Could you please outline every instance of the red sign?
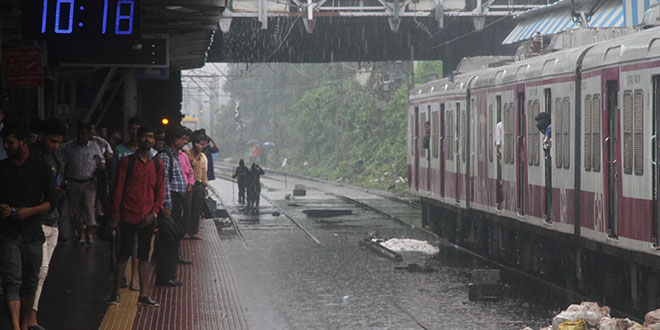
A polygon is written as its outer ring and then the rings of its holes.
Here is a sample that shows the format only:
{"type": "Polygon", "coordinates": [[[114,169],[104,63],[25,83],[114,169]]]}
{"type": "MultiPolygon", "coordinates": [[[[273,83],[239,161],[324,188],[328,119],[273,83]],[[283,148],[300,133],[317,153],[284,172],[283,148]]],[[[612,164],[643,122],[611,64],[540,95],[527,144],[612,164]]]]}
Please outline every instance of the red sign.
{"type": "Polygon", "coordinates": [[[23,48],[21,49],[7,49],[2,51],[2,61],[6,85],[7,88],[28,87],[43,86],[43,70],[41,62],[41,54],[39,48],[23,48]]]}

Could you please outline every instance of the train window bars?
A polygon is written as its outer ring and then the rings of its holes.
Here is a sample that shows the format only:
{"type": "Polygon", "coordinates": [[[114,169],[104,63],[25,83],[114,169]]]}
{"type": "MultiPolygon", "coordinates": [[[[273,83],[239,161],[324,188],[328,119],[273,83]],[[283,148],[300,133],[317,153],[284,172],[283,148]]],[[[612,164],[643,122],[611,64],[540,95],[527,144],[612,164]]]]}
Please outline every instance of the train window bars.
{"type": "Polygon", "coordinates": [[[592,125],[591,123],[592,133],[592,155],[591,166],[593,172],[599,172],[601,167],[601,102],[599,94],[594,94],[592,98],[592,125]]]}
{"type": "Polygon", "coordinates": [[[631,91],[629,90],[623,92],[623,168],[625,174],[631,174],[633,165],[633,119],[633,96],[631,91]]]}
{"type": "Polygon", "coordinates": [[[634,169],[635,175],[643,175],[644,165],[644,148],[643,129],[644,125],[643,114],[644,110],[643,97],[643,90],[635,90],[634,95],[633,133],[634,163],[634,169]]]}
{"type": "Polygon", "coordinates": [[[592,125],[592,100],[591,95],[586,95],[584,103],[584,165],[585,171],[591,171],[592,155],[592,125]]]}
{"type": "Polygon", "coordinates": [[[562,156],[563,160],[562,164],[564,169],[570,169],[570,97],[564,97],[562,104],[562,120],[561,124],[562,128],[562,156]]]}
{"type": "Polygon", "coordinates": [[[562,121],[563,113],[561,103],[561,98],[556,98],[556,104],[555,108],[556,110],[555,121],[554,119],[555,124],[552,129],[551,135],[553,139],[552,143],[552,147],[555,151],[555,162],[557,168],[561,168],[563,159],[561,150],[563,146],[562,141],[562,121]]]}
{"type": "Polygon", "coordinates": [[[490,105],[489,105],[486,123],[487,129],[487,138],[488,154],[489,162],[493,163],[493,149],[496,148],[493,141],[493,120],[497,120],[493,116],[493,108],[492,104],[490,105]]]}
{"type": "Polygon", "coordinates": [[[537,135],[534,123],[533,106],[533,101],[527,101],[527,106],[528,112],[526,117],[527,133],[527,142],[526,140],[528,166],[534,165],[533,146],[533,139],[534,135],[537,135]]]}
{"type": "Polygon", "coordinates": [[[431,134],[431,142],[432,158],[437,159],[439,154],[438,151],[438,129],[439,125],[438,120],[438,113],[437,111],[432,113],[431,128],[432,133],[431,134]]]}
{"type": "Polygon", "coordinates": [[[418,141],[420,149],[420,158],[426,158],[426,149],[425,149],[423,144],[425,133],[424,125],[426,122],[426,113],[421,113],[420,116],[419,129],[420,131],[419,136],[422,137],[418,139],[418,141]]]}

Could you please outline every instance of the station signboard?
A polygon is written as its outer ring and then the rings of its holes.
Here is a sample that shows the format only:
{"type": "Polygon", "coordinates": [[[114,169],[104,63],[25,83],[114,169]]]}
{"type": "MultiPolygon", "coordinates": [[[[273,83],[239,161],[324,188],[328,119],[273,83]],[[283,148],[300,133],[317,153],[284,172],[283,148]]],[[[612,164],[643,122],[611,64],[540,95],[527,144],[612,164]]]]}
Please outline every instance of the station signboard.
{"type": "Polygon", "coordinates": [[[5,80],[5,86],[8,88],[35,87],[43,85],[43,70],[41,58],[41,50],[38,48],[17,48],[15,49],[4,49],[2,52],[2,61],[5,80]]]}

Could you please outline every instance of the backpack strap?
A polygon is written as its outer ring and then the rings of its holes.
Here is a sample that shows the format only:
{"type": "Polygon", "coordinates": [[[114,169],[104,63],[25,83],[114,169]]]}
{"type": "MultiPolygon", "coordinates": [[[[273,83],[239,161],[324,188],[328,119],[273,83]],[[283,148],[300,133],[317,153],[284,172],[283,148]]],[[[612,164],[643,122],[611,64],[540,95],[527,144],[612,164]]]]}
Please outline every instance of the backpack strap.
{"type": "Polygon", "coordinates": [[[162,150],[157,153],[157,155],[153,158],[158,158],[158,154],[159,155],[162,153],[167,154],[167,155],[170,160],[170,166],[169,181],[172,182],[173,180],[173,171],[174,159],[174,155],[168,151],[162,150]]]}

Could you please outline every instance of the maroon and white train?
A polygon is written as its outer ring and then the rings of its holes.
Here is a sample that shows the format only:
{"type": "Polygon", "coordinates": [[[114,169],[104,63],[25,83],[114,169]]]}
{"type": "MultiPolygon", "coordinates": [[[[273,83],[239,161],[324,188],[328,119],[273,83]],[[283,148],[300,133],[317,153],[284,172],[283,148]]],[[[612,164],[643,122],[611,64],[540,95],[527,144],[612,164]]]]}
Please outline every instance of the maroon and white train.
{"type": "Polygon", "coordinates": [[[660,125],[660,28],[653,28],[620,38],[534,57],[502,66],[457,75],[451,80],[445,78],[427,83],[415,89],[409,98],[408,153],[408,174],[410,190],[419,196],[424,204],[479,213],[484,217],[493,216],[537,227],[540,232],[566,234],[590,244],[595,249],[643,254],[647,263],[657,270],[660,259],[660,202],[659,198],[660,164],[656,162],[660,144],[656,138],[660,125]],[[552,144],[549,158],[545,157],[542,140],[534,119],[540,112],[550,112],[552,121],[552,144]],[[502,118],[503,134],[500,163],[494,141],[498,118],[502,118]],[[428,151],[422,147],[425,121],[431,122],[431,142],[428,151]]]}

